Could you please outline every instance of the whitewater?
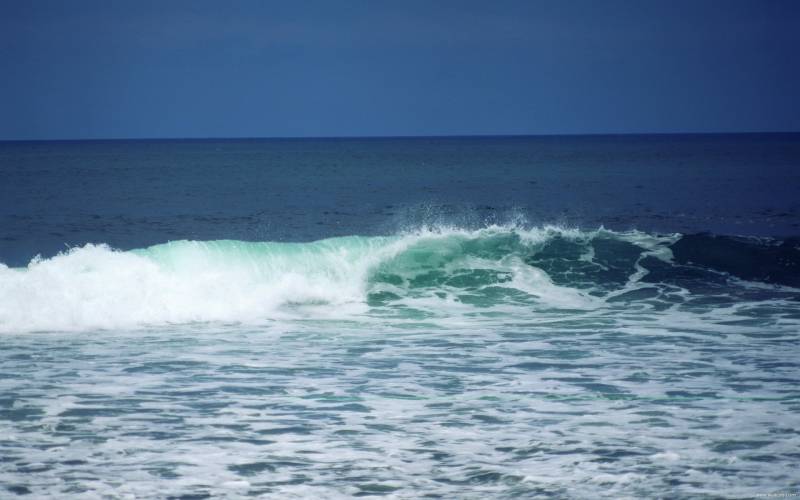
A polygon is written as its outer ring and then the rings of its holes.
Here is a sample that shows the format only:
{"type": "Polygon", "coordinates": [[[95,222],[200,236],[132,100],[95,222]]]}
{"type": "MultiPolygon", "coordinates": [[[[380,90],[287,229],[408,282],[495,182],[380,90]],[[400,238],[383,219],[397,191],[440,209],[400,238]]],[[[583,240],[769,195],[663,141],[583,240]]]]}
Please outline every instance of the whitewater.
{"type": "Polygon", "coordinates": [[[304,243],[221,241],[176,241],[128,251],[90,244],[18,268],[0,267],[0,329],[3,333],[0,438],[5,460],[0,479],[12,492],[114,498],[211,496],[346,497],[365,494],[410,499],[423,493],[441,497],[604,496],[619,498],[661,494],[749,497],[774,484],[794,484],[800,437],[797,349],[800,314],[798,289],[784,283],[746,280],[731,273],[729,259],[707,265],[681,261],[682,240],[697,245],[749,245],[749,255],[768,260],[783,242],[682,235],[571,229],[555,226],[490,225],[479,229],[428,227],[384,237],[339,237],[304,243]]]}
{"type": "Polygon", "coordinates": [[[240,322],[254,325],[269,320],[319,314],[359,317],[386,308],[401,318],[403,309],[448,316],[469,311],[484,313],[498,308],[521,306],[516,313],[526,315],[550,308],[591,311],[634,294],[677,307],[690,292],[677,284],[641,282],[649,272],[642,264],[643,259],[675,268],[670,247],[681,235],[652,235],[636,231],[622,233],[605,230],[583,231],[552,226],[527,228],[518,225],[494,226],[473,230],[445,227],[427,227],[390,237],[339,237],[307,243],[224,241],[177,241],[129,251],[118,251],[106,245],[86,244],[48,259],[36,258],[25,268],[0,267],[0,331],[76,330],[125,328],[197,322],[240,322]],[[596,247],[605,252],[620,251],[622,255],[598,257],[596,247]]]}
{"type": "Polygon", "coordinates": [[[125,499],[134,498],[443,498],[749,498],[799,492],[800,434],[800,135],[764,135],[135,141],[0,142],[0,497],[125,499]]]}

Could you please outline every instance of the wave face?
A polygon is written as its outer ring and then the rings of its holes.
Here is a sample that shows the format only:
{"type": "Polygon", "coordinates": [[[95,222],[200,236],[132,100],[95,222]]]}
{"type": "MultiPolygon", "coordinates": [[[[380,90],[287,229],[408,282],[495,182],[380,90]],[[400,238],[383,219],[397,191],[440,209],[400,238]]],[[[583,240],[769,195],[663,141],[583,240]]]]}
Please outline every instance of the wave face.
{"type": "Polygon", "coordinates": [[[719,304],[742,299],[792,299],[792,286],[800,286],[800,251],[796,242],[739,239],[703,235],[657,235],[640,232],[588,231],[551,227],[490,226],[482,229],[428,228],[389,237],[340,237],[308,243],[221,241],[178,241],[130,251],[117,251],[105,245],[88,244],[48,259],[35,259],[25,268],[0,267],[0,331],[75,330],[129,328],[172,323],[211,322],[255,323],[292,317],[413,319],[423,317],[466,317],[498,311],[532,314],[543,311],[581,311],[628,305],[665,309],[703,303],[719,304]]]}

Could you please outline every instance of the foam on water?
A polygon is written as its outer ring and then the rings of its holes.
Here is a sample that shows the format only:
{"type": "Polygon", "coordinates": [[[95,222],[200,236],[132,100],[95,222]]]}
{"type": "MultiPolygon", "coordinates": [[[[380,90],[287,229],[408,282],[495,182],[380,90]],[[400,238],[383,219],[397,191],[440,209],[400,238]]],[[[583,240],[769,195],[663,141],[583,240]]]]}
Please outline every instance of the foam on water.
{"type": "MultiPolygon", "coordinates": [[[[525,229],[514,226],[493,226],[478,230],[451,228],[426,228],[390,237],[342,237],[307,243],[220,241],[178,241],[132,251],[118,251],[103,245],[87,244],[48,259],[35,259],[25,268],[15,269],[0,265],[0,331],[73,330],[127,328],[136,326],[211,321],[257,323],[285,317],[293,312],[292,306],[316,305],[323,316],[324,308],[380,302],[384,305],[423,298],[440,298],[439,306],[463,302],[493,306],[502,302],[527,301],[531,306],[579,309],[598,307],[601,301],[570,283],[555,285],[548,274],[529,260],[544,246],[556,239],[575,242],[585,250],[578,260],[600,267],[592,258],[592,242],[601,237],[635,245],[642,257],[670,251],[665,247],[675,236],[655,236],[637,232],[617,233],[604,230],[589,232],[552,227],[525,229]],[[381,293],[394,299],[380,301],[381,293]]],[[[630,272],[630,284],[636,283],[646,271],[637,264],[630,272]]]]}
{"type": "Polygon", "coordinates": [[[360,494],[412,499],[427,494],[448,498],[746,496],[797,489],[798,412],[800,304],[793,282],[793,250],[783,242],[730,242],[747,259],[757,258],[768,274],[757,274],[725,254],[715,260],[691,245],[725,245],[721,238],[509,225],[471,230],[445,227],[425,228],[388,237],[344,237],[307,243],[180,241],[127,252],[90,244],[18,269],[0,267],[0,339],[0,481],[7,492],[40,496],[135,497],[208,495],[226,497],[345,498],[360,494]]]}
{"type": "Polygon", "coordinates": [[[111,332],[99,337],[69,334],[17,335],[1,355],[7,376],[0,382],[0,443],[5,461],[0,467],[1,483],[40,495],[102,497],[208,495],[236,498],[263,495],[285,498],[342,498],[363,493],[413,499],[425,494],[464,498],[550,496],[619,498],[663,495],[673,497],[721,496],[740,497],[792,488],[798,445],[797,391],[787,380],[797,380],[796,325],[771,326],[771,338],[754,337],[762,327],[718,324],[731,316],[721,311],[699,318],[687,312],[673,314],[671,323],[640,317],[559,314],[553,310],[534,321],[485,318],[470,325],[440,322],[434,327],[374,323],[363,329],[351,323],[285,323],[251,329],[194,327],[133,332],[111,332]]]}

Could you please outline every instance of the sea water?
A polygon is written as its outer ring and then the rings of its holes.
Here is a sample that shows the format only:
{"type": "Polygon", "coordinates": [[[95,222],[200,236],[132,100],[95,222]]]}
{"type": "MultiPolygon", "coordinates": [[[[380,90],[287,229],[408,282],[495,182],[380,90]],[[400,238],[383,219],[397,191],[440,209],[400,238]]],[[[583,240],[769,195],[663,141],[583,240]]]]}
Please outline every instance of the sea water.
{"type": "Polygon", "coordinates": [[[741,497],[800,493],[800,135],[775,135],[48,142],[0,143],[0,485],[4,496],[107,498],[204,497],[344,498],[363,496],[395,498],[644,497],[741,497]]]}

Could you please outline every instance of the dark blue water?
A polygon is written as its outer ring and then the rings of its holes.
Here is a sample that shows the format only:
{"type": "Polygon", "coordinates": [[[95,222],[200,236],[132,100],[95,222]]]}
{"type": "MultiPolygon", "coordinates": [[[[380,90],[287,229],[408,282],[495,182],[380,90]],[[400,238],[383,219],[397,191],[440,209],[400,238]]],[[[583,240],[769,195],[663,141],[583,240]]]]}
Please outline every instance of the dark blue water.
{"type": "Polygon", "coordinates": [[[0,496],[121,498],[126,497],[427,498],[739,498],[800,492],[800,346],[800,134],[465,138],[30,142],[0,142],[0,496]]]}
{"type": "Polygon", "coordinates": [[[68,247],[97,241],[127,250],[178,239],[272,241],[308,241],[335,236],[392,234],[406,226],[440,219],[448,223],[476,225],[508,218],[509,212],[522,213],[531,224],[557,223],[591,229],[603,225],[610,229],[692,233],[704,231],[730,235],[786,236],[800,234],[800,134],[772,135],[697,135],[472,138],[41,142],[0,142],[0,227],[2,231],[1,261],[17,266],[39,253],[48,257],[68,247]]]}

